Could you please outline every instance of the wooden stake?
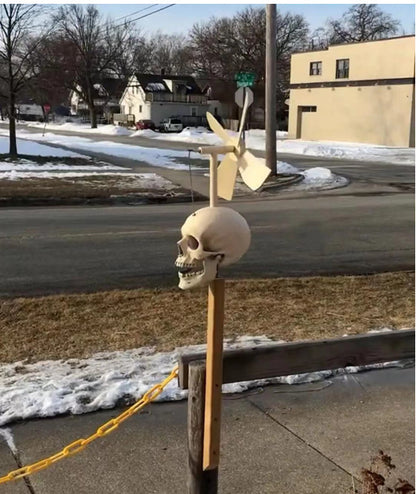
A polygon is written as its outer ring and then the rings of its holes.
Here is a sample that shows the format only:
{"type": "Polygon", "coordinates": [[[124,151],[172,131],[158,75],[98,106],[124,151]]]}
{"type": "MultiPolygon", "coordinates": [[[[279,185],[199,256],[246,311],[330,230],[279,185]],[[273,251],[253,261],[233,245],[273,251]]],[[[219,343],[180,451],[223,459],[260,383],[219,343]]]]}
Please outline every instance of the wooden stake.
{"type": "Polygon", "coordinates": [[[188,417],[188,475],[187,484],[188,494],[217,494],[218,490],[218,469],[204,471],[202,467],[203,457],[204,408],[205,400],[205,384],[206,366],[205,361],[195,361],[190,364],[189,369],[188,417]]]}
{"type": "Polygon", "coordinates": [[[203,470],[211,470],[217,468],[219,464],[221,407],[223,340],[224,304],[224,291],[225,281],[222,279],[216,279],[209,284],[208,301],[207,353],[206,360],[206,382],[205,405],[204,436],[203,465],[203,470]]]}
{"type": "Polygon", "coordinates": [[[216,153],[211,153],[210,156],[210,207],[216,207],[218,203],[218,195],[217,190],[218,192],[217,181],[217,172],[218,162],[216,153]]]}

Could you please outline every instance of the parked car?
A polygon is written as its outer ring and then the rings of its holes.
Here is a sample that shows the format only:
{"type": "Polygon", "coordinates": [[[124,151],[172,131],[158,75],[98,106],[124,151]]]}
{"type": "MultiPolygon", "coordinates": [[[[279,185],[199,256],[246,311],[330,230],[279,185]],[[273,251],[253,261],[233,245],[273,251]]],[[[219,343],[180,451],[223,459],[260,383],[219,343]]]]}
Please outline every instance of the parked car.
{"type": "Polygon", "coordinates": [[[154,131],[157,128],[152,120],[145,119],[143,120],[144,119],[140,120],[136,123],[136,129],[138,130],[142,130],[149,129],[154,131]]]}
{"type": "Polygon", "coordinates": [[[181,132],[183,129],[183,124],[181,120],[177,118],[167,118],[169,119],[164,119],[160,125],[159,130],[161,132],[181,132]]]}

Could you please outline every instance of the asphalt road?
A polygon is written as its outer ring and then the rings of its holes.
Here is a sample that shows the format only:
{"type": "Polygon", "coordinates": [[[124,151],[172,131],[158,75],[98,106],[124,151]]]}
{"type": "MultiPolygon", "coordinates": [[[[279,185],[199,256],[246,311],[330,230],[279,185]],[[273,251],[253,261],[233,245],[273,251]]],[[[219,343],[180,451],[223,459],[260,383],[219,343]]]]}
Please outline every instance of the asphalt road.
{"type": "MultiPolygon", "coordinates": [[[[245,257],[235,266],[225,270],[226,276],[252,278],[325,274],[357,274],[414,268],[414,167],[279,154],[278,158],[301,168],[324,166],[351,179],[350,187],[319,195],[308,193],[293,194],[284,193],[266,200],[237,200],[232,205],[247,218],[253,233],[252,245],[245,257]]],[[[190,212],[204,204],[199,203],[193,207],[189,204],[125,207],[64,207],[0,209],[0,296],[19,296],[149,286],[176,285],[177,279],[174,263],[180,227],[190,212]]],[[[142,138],[116,137],[87,135],[93,141],[110,140],[145,146],[185,149],[198,147],[183,143],[169,143],[142,138]]],[[[140,170],[149,169],[149,164],[108,156],[106,161],[140,170]]],[[[89,153],[103,159],[107,156],[89,153]]]]}
{"type": "MultiPolygon", "coordinates": [[[[0,210],[0,296],[19,296],[90,291],[117,288],[128,288],[148,286],[176,285],[177,279],[174,263],[180,227],[193,208],[189,203],[165,205],[129,207],[99,207],[13,208],[0,210]]],[[[325,197],[234,202],[233,206],[245,216],[252,229],[252,245],[245,257],[236,265],[223,271],[226,276],[232,278],[253,278],[344,273],[368,273],[392,270],[414,269],[414,196],[408,193],[382,195],[325,197]]]]}

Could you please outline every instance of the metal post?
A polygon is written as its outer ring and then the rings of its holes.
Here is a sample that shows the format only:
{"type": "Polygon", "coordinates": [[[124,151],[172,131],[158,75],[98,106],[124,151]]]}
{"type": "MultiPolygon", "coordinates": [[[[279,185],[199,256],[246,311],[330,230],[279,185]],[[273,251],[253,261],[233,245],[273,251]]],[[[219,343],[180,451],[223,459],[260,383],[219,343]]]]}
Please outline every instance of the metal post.
{"type": "Polygon", "coordinates": [[[276,175],[276,95],[277,80],[276,67],[276,4],[266,4],[266,64],[265,109],[266,148],[266,165],[272,170],[270,175],[276,175]]]}

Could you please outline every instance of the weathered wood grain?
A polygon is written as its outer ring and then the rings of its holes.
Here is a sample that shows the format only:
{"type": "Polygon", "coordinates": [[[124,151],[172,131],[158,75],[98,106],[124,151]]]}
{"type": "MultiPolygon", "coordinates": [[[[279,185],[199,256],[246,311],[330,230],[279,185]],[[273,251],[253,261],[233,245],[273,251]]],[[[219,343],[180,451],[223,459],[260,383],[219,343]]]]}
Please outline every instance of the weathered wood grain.
{"type": "MultiPolygon", "coordinates": [[[[359,366],[398,360],[414,358],[415,352],[415,330],[398,330],[396,331],[350,336],[342,338],[268,345],[238,350],[225,351],[223,362],[223,383],[228,383],[267,378],[331,369],[343,368],[349,366],[359,366]]],[[[179,384],[181,388],[188,389],[188,366],[190,361],[205,359],[205,353],[185,354],[180,357],[179,366],[179,384]]]]}

